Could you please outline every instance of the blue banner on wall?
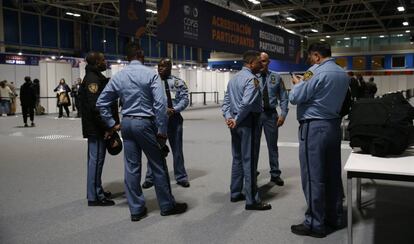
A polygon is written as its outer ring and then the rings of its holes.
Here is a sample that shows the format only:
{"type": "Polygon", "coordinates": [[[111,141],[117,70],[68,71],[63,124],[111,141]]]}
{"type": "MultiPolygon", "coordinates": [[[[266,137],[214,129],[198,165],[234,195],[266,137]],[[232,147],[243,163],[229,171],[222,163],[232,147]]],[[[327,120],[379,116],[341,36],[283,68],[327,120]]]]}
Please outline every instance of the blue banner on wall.
{"type": "Polygon", "coordinates": [[[121,35],[130,36],[135,36],[133,37],[138,38],[145,33],[146,27],[146,0],[119,0],[120,10],[120,24],[119,31],[121,35]]]}
{"type": "Polygon", "coordinates": [[[157,38],[161,40],[193,46],[234,53],[242,53],[250,49],[264,51],[268,53],[271,58],[293,62],[300,62],[300,38],[281,29],[275,27],[252,19],[240,13],[234,12],[204,1],[198,0],[157,0],[158,14],[158,25],[157,38]]]}

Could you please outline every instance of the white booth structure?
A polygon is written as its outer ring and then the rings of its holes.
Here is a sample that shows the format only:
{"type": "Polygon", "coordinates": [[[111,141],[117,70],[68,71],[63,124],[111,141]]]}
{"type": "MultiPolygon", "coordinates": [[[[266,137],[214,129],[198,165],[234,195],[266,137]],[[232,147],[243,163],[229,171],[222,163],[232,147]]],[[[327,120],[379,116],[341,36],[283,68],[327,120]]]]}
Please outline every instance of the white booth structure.
{"type": "Polygon", "coordinates": [[[66,83],[71,87],[72,77],[72,64],[66,62],[50,61],[39,61],[40,73],[40,103],[45,109],[45,113],[54,113],[58,112],[56,94],[53,90],[56,88],[59,83],[60,79],[65,79],[66,83]]]}

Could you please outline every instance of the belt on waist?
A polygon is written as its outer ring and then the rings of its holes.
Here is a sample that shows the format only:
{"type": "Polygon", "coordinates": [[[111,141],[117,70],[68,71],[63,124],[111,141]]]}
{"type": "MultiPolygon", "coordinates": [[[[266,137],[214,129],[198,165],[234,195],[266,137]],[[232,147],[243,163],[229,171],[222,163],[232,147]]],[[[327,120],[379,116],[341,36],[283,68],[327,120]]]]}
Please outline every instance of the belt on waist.
{"type": "Polygon", "coordinates": [[[299,122],[300,124],[307,123],[314,121],[322,120],[324,119],[315,118],[313,119],[308,119],[300,120],[299,122]]]}
{"type": "Polygon", "coordinates": [[[122,117],[126,118],[141,119],[145,119],[152,120],[155,118],[152,116],[139,116],[129,115],[125,115],[122,117]]]}
{"type": "Polygon", "coordinates": [[[309,123],[313,121],[329,121],[336,120],[340,120],[340,118],[323,119],[321,119],[323,118],[315,118],[311,119],[307,119],[301,120],[298,122],[301,124],[305,123],[309,123]]]}

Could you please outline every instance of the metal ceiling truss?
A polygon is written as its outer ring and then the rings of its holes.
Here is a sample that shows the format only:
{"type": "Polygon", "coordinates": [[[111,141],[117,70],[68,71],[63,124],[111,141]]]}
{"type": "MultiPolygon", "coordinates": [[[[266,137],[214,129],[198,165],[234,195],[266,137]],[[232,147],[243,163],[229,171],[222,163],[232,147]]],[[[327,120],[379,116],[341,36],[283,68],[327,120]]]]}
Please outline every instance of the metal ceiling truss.
{"type": "MultiPolygon", "coordinates": [[[[246,0],[208,0],[208,1],[229,9],[234,11],[238,9],[262,18],[265,22],[291,29],[296,32],[311,36],[321,36],[329,33],[329,35],[360,32],[375,32],[386,34],[390,31],[402,29],[394,25],[392,20],[401,19],[401,21],[409,21],[414,15],[410,9],[413,9],[412,5],[407,5],[404,0],[340,0],[342,1],[334,0],[321,2],[320,0],[311,0],[267,1],[261,0],[262,4],[254,4],[246,0]],[[394,9],[396,1],[397,4],[406,8],[406,13],[402,14],[390,15],[389,9],[391,5],[394,9]],[[279,15],[267,17],[261,17],[262,13],[278,12],[279,15]],[[286,16],[291,16],[295,18],[296,22],[290,22],[286,20],[286,16]],[[318,29],[319,33],[309,33],[309,29],[318,29]],[[285,4],[278,4],[274,2],[285,2],[285,4]],[[300,32],[305,28],[308,32],[300,32]]],[[[44,14],[54,8],[60,9],[62,15],[67,11],[71,11],[82,14],[82,19],[91,23],[95,23],[114,27],[118,27],[119,23],[119,0],[32,0],[31,2],[20,4],[23,6],[30,6],[44,14]]],[[[147,21],[147,33],[150,35],[156,35],[157,17],[153,14],[149,14],[147,21]]],[[[147,7],[154,9],[156,8],[156,0],[146,0],[147,7]]]]}

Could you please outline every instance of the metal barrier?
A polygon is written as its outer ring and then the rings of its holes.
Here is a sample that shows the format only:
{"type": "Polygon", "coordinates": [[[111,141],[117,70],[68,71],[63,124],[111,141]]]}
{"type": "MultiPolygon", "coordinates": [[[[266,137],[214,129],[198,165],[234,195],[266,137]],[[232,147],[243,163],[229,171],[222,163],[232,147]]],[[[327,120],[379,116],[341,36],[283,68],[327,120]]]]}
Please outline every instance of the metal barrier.
{"type": "Polygon", "coordinates": [[[190,92],[190,106],[194,105],[193,104],[193,93],[194,95],[198,95],[202,94],[203,96],[203,105],[207,105],[206,99],[206,95],[209,94],[214,94],[214,102],[217,104],[219,104],[219,92],[190,92]]]}

